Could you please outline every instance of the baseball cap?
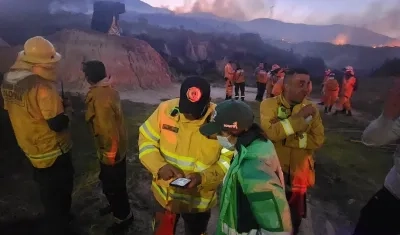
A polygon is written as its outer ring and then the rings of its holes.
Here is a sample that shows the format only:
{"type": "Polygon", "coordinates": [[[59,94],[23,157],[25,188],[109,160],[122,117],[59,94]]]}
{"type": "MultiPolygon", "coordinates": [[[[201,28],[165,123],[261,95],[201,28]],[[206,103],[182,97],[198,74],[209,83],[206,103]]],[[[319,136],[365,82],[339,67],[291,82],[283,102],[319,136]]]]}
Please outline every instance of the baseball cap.
{"type": "Polygon", "coordinates": [[[181,86],[180,90],[179,109],[181,113],[191,114],[196,117],[200,117],[206,107],[210,101],[210,85],[208,81],[201,77],[196,76],[192,76],[185,79],[181,86]]]}
{"type": "Polygon", "coordinates": [[[254,114],[250,106],[243,102],[238,100],[229,100],[221,102],[217,105],[209,123],[205,124],[199,128],[202,135],[209,136],[219,133],[222,131],[231,131],[244,130],[252,126],[254,122],[254,114]]]}

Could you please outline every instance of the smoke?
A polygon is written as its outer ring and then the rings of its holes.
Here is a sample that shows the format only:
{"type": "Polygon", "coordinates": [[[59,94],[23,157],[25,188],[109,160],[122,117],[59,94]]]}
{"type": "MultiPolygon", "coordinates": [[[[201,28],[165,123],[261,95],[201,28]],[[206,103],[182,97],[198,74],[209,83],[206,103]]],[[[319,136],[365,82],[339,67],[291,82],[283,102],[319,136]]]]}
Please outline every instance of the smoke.
{"type": "Polygon", "coordinates": [[[92,5],[94,1],[95,0],[52,0],[48,6],[48,9],[51,14],[55,14],[61,12],[81,13],[86,14],[90,14],[93,12],[92,5]]]}
{"type": "Polygon", "coordinates": [[[390,4],[383,4],[383,1],[375,1],[368,5],[365,11],[358,15],[340,14],[334,16],[328,19],[326,23],[335,23],[351,25],[366,28],[378,33],[384,34],[396,38],[400,38],[400,3],[390,4]]]}
{"type": "Polygon", "coordinates": [[[172,10],[179,13],[196,12],[206,12],[211,13],[217,16],[227,18],[238,20],[247,20],[262,17],[273,17],[273,8],[277,0],[270,0],[266,1],[262,0],[248,0],[244,1],[238,0],[185,0],[183,5],[172,10]]]}

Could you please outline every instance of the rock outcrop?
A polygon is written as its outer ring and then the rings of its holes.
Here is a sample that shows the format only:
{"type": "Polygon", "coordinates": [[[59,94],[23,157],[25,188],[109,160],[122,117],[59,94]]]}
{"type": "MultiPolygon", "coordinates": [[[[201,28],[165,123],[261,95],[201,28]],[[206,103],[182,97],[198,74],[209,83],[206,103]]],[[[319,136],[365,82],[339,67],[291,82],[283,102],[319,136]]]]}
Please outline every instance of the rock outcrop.
{"type": "MultiPolygon", "coordinates": [[[[86,88],[87,84],[81,71],[81,62],[89,60],[99,60],[103,61],[115,87],[121,90],[150,89],[165,86],[171,84],[172,77],[169,71],[168,65],[162,57],[147,42],[130,37],[124,37],[112,36],[90,31],[66,30],[62,30],[46,38],[50,40],[56,47],[58,52],[62,54],[63,58],[60,63],[59,68],[59,76],[64,82],[64,86],[71,88],[78,89],[86,88]]],[[[11,66],[15,59],[18,51],[22,49],[22,46],[0,49],[0,56],[1,60],[0,67],[0,72],[4,72],[11,66]]]]}

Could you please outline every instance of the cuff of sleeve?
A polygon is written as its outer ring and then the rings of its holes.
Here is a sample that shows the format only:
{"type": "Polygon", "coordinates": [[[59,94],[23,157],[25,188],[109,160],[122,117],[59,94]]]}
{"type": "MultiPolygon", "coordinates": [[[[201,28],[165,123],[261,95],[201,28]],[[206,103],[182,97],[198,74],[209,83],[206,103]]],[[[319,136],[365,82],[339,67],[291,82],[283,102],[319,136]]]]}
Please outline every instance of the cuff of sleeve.
{"type": "Polygon", "coordinates": [[[153,163],[152,171],[153,177],[154,177],[158,180],[159,178],[158,173],[161,168],[168,164],[167,162],[160,162],[158,163],[153,163]]]}

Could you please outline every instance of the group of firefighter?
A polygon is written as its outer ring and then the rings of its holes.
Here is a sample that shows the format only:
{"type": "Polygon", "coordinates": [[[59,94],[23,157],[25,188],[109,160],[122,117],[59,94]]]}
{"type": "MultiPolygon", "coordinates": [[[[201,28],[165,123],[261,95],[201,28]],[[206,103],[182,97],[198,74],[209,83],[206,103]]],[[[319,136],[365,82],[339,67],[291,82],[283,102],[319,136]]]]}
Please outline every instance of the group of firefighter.
{"type": "MultiPolygon", "coordinates": [[[[260,85],[257,97],[260,102],[260,124],[256,123],[252,108],[242,100],[229,99],[217,104],[211,102],[211,85],[203,78],[196,76],[186,78],[181,86],[179,98],[161,102],[155,111],[140,125],[138,138],[139,160],[152,176],[151,189],[154,197],[148,199],[154,215],[152,223],[153,235],[174,235],[179,217],[184,220],[185,235],[206,235],[212,208],[216,207],[219,198],[219,214],[216,231],[217,235],[247,234],[280,235],[298,234],[302,218],[306,217],[307,189],[315,184],[314,151],[324,144],[324,127],[317,107],[307,98],[310,92],[310,75],[305,69],[287,69],[276,72],[282,84],[281,91],[263,100],[266,85],[260,85]],[[170,183],[184,177],[189,183],[180,187],[170,183]]],[[[70,101],[59,94],[56,88],[56,66],[62,58],[51,43],[42,37],[33,37],[26,42],[15,63],[5,75],[1,88],[5,108],[8,112],[18,143],[32,164],[34,171],[34,179],[38,184],[45,217],[43,230],[38,234],[78,234],[70,228],[70,222],[73,218],[70,213],[74,169],[71,156],[72,144],[69,125],[73,115],[70,101]]],[[[99,177],[109,206],[99,209],[101,214],[112,213],[115,221],[108,230],[111,234],[124,234],[134,220],[127,193],[126,178],[127,133],[118,92],[112,88],[103,63],[95,60],[83,62],[82,71],[91,87],[85,99],[86,107],[85,119],[93,136],[100,165],[99,177]]],[[[382,214],[362,213],[361,218],[368,218],[361,222],[355,235],[384,234],[389,235],[397,233],[386,233],[383,224],[398,217],[382,220],[382,214]]],[[[237,65],[237,89],[243,91],[240,97],[244,100],[243,70],[237,65]]],[[[268,75],[261,63],[256,74],[268,75]]],[[[385,202],[394,199],[387,197],[387,190],[378,195],[385,195],[385,202]]],[[[258,82],[267,85],[268,79],[261,78],[258,82]]],[[[373,211],[378,209],[374,200],[373,211]]],[[[331,77],[329,73],[325,86],[331,77]]]]}
{"type": "MultiPolygon", "coordinates": [[[[332,112],[332,108],[336,103],[336,109],[333,115],[341,114],[345,114],[348,116],[352,116],[351,105],[351,99],[353,92],[357,90],[357,80],[352,66],[346,66],[344,70],[344,75],[340,89],[339,83],[335,77],[335,73],[328,69],[325,72],[323,81],[321,87],[321,101],[318,105],[324,105],[324,112],[328,113],[332,112]]],[[[283,91],[283,81],[287,69],[281,67],[277,64],[272,65],[270,70],[266,69],[265,63],[259,63],[253,74],[256,80],[257,88],[257,92],[255,100],[261,102],[265,94],[266,98],[275,97],[281,95],[283,91]]],[[[240,97],[243,102],[245,98],[245,73],[238,63],[234,64],[231,60],[224,66],[224,74],[226,93],[225,100],[232,99],[233,91],[234,87],[235,97],[237,101],[240,97]]],[[[308,85],[309,92],[307,96],[309,96],[312,91],[312,81],[308,85]]]]}

